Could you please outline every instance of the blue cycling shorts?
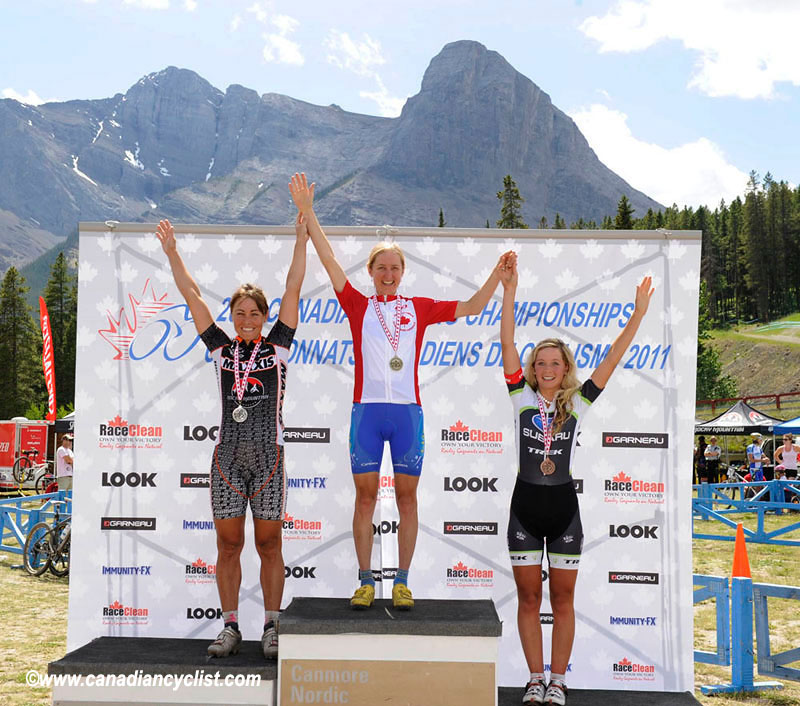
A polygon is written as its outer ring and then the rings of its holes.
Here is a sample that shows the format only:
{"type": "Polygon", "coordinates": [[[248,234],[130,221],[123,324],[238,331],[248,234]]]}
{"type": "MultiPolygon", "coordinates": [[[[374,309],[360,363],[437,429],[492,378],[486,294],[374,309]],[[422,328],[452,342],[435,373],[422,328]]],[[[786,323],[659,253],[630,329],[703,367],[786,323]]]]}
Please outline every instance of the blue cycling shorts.
{"type": "Polygon", "coordinates": [[[424,454],[424,428],[422,408],[415,404],[369,403],[354,403],[351,414],[350,441],[351,466],[353,474],[372,472],[379,472],[385,444],[388,440],[394,472],[414,476],[420,476],[424,454]]]}

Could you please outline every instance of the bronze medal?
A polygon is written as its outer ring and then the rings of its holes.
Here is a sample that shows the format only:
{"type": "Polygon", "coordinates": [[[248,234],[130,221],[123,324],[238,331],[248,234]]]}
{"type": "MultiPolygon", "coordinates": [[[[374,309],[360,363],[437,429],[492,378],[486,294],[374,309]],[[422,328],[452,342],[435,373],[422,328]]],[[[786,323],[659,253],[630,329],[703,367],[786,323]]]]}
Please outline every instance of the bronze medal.
{"type": "Polygon", "coordinates": [[[555,463],[548,457],[546,456],[540,465],[540,469],[544,476],[550,475],[554,473],[556,469],[555,463]]]}
{"type": "Polygon", "coordinates": [[[389,362],[390,368],[394,371],[399,371],[403,368],[403,363],[402,359],[395,355],[395,356],[391,358],[389,362]]]}

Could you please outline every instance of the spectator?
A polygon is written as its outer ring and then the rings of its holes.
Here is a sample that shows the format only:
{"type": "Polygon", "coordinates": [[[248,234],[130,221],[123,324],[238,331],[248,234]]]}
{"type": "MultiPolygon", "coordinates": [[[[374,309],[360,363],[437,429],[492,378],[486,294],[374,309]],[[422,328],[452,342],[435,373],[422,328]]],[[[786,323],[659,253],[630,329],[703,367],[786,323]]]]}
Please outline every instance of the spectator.
{"type": "Polygon", "coordinates": [[[70,434],[65,434],[61,440],[61,445],[57,451],[57,462],[56,467],[57,475],[57,479],[59,490],[71,490],[73,485],[73,469],[74,457],[72,449],[73,436],[70,434]]]}
{"type": "Polygon", "coordinates": [[[721,454],[721,449],[717,444],[717,437],[713,435],[710,439],[710,443],[706,448],[704,452],[704,456],[706,464],[706,472],[711,482],[716,483],[720,482],[719,473],[719,465],[721,454]]]}
{"type": "Polygon", "coordinates": [[[751,434],[753,441],[746,449],[748,463],[753,482],[760,482],[765,480],[763,469],[764,461],[764,454],[761,448],[762,434],[755,432],[751,434]]]}
{"type": "Polygon", "coordinates": [[[785,470],[786,479],[797,479],[797,466],[798,452],[800,452],[800,447],[793,444],[793,436],[790,432],[783,435],[783,445],[775,449],[774,458],[775,463],[781,465],[785,470]]]}
{"type": "Polygon", "coordinates": [[[698,445],[695,452],[695,464],[698,483],[708,483],[708,470],[705,455],[705,451],[708,445],[707,444],[704,436],[699,436],[698,441],[698,445]]]}

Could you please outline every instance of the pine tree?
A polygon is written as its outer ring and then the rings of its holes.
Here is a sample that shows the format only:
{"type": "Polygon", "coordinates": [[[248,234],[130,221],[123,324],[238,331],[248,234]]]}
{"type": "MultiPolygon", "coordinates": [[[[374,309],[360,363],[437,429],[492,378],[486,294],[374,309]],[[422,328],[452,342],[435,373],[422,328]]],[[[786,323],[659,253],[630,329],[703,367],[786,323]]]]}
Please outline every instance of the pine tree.
{"type": "Polygon", "coordinates": [[[618,203],[617,212],[613,227],[618,230],[628,230],[633,229],[634,225],[632,215],[635,210],[630,203],[626,195],[622,195],[618,203]]]}
{"type": "Polygon", "coordinates": [[[439,211],[438,227],[442,228],[446,226],[446,222],[444,218],[443,210],[441,207],[439,211]]]}
{"type": "Polygon", "coordinates": [[[490,223],[488,218],[486,221],[485,227],[486,229],[490,229],[491,228],[490,223]]]}
{"type": "Polygon", "coordinates": [[[717,351],[706,343],[711,337],[709,333],[711,322],[708,313],[708,293],[705,284],[702,280],[700,286],[698,328],[696,394],[696,400],[702,400],[731,397],[736,395],[736,383],[730,376],[722,374],[722,368],[717,351]]]}
{"type": "Polygon", "coordinates": [[[548,229],[549,227],[548,221],[546,217],[547,216],[542,216],[539,223],[538,228],[541,229],[548,229]]]}
{"type": "Polygon", "coordinates": [[[60,253],[51,267],[49,279],[45,287],[43,295],[48,309],[53,340],[54,366],[56,385],[56,399],[59,404],[69,404],[74,402],[77,302],[77,284],[74,276],[70,274],[64,254],[60,253]]]}
{"type": "Polygon", "coordinates": [[[33,403],[39,403],[44,397],[44,383],[41,365],[41,336],[31,316],[25,294],[28,290],[24,279],[14,266],[7,271],[0,288],[0,391],[0,418],[7,419],[20,415],[33,403]]]}
{"type": "Polygon", "coordinates": [[[557,211],[555,218],[554,229],[566,229],[566,224],[564,220],[557,211]]]}
{"type": "Polygon", "coordinates": [[[602,221],[600,228],[603,230],[614,230],[614,222],[610,216],[605,216],[602,221]]]}
{"type": "Polygon", "coordinates": [[[507,229],[521,228],[524,229],[529,227],[523,220],[521,213],[521,206],[524,202],[514,181],[510,175],[505,175],[503,182],[503,190],[496,193],[497,197],[501,202],[501,217],[496,223],[498,228],[507,229]]]}

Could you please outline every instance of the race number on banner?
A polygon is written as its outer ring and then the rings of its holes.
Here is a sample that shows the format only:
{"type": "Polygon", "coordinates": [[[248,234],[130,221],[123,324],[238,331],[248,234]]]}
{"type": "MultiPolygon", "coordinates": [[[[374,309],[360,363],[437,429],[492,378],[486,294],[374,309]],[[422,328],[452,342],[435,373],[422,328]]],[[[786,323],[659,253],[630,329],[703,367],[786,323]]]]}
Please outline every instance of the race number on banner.
{"type": "MultiPolygon", "coordinates": [[[[572,472],[580,503],[585,538],[576,591],[576,635],[568,679],[577,688],[685,691],[693,689],[690,473],[694,403],[700,233],[568,231],[509,231],[397,228],[392,235],[405,252],[406,266],[400,294],[465,301],[483,284],[501,253],[513,248],[520,258],[516,307],[516,343],[523,361],[538,340],[558,336],[572,349],[581,381],[589,377],[633,312],[635,286],[650,275],[656,292],[636,337],[607,386],[583,420],[572,472]]],[[[101,635],[213,638],[222,626],[216,584],[216,549],[208,486],[220,412],[215,373],[150,225],[81,224],[79,286],[75,488],[68,650],[101,635]]],[[[418,490],[420,530],[409,580],[416,599],[493,598],[503,624],[498,672],[499,684],[520,686],[528,675],[516,629],[516,593],[506,542],[510,498],[516,475],[513,411],[503,377],[499,333],[503,287],[480,314],[429,327],[420,351],[419,379],[425,426],[425,461],[418,490]]],[[[354,372],[354,350],[348,322],[311,244],[300,306],[300,321],[290,350],[284,413],[288,500],[282,529],[286,582],[283,606],[295,596],[350,596],[358,582],[351,528],[354,496],[349,460],[348,436],[354,372]]],[[[254,282],[264,288],[270,305],[267,332],[276,319],[294,241],[293,227],[177,228],[178,248],[220,327],[233,334],[228,299],[241,282],[254,282]]],[[[380,475],[372,560],[380,596],[389,597],[396,567],[398,518],[390,463],[385,456],[380,475]]],[[[364,263],[375,238],[375,228],[327,228],[334,249],[353,286],[367,295],[373,288],[364,263]]],[[[248,518],[239,619],[245,639],[258,639],[263,621],[259,568],[248,518]]],[[[552,620],[545,560],[541,619],[548,662],[552,620]]]]}

